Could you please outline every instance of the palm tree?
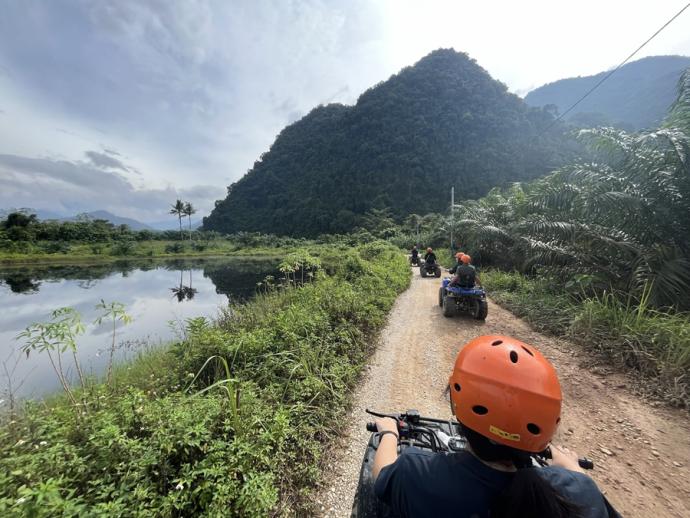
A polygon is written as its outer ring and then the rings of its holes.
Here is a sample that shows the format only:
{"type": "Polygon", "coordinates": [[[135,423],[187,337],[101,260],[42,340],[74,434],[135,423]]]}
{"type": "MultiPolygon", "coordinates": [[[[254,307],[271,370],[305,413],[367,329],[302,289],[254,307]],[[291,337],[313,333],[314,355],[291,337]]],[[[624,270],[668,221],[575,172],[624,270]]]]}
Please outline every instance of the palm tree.
{"type": "Polygon", "coordinates": [[[190,242],[192,238],[191,219],[191,215],[196,214],[196,210],[189,201],[184,204],[184,209],[183,213],[188,217],[189,223],[189,230],[190,242]]]}
{"type": "Polygon", "coordinates": [[[185,209],[186,211],[185,203],[181,200],[177,198],[175,204],[171,205],[171,209],[169,213],[173,215],[177,215],[179,221],[180,233],[181,238],[182,236],[182,226],[181,221],[182,217],[186,214],[185,209]]]}

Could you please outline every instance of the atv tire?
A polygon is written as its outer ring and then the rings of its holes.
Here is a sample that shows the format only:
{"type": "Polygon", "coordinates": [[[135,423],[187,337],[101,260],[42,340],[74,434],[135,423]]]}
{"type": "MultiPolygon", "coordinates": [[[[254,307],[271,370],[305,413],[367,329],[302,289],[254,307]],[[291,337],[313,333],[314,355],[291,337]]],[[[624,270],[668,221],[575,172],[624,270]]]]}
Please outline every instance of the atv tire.
{"type": "Polygon", "coordinates": [[[434,271],[435,277],[437,278],[441,277],[441,272],[442,274],[440,267],[437,266],[434,271]]]}
{"type": "Polygon", "coordinates": [[[485,320],[488,314],[488,305],[487,300],[484,299],[475,301],[475,305],[474,318],[477,320],[485,320]]]}
{"type": "Polygon", "coordinates": [[[425,278],[427,276],[427,272],[425,267],[423,266],[424,265],[420,266],[420,274],[422,278],[425,278]]]}
{"type": "Polygon", "coordinates": [[[442,287],[440,288],[439,289],[439,306],[442,307],[443,307],[444,292],[446,290],[442,287]]]}
{"type": "Polygon", "coordinates": [[[451,317],[455,315],[456,311],[456,306],[454,298],[450,296],[444,296],[442,304],[442,312],[444,317],[451,317]]]}

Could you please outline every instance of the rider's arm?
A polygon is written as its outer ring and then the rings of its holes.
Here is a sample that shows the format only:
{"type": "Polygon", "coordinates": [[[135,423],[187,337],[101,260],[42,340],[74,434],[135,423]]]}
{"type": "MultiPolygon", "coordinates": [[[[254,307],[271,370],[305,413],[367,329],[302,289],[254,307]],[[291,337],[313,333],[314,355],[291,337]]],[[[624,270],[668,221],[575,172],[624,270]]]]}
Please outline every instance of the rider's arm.
{"type": "Polygon", "coordinates": [[[381,470],[385,467],[395,462],[398,456],[397,447],[398,442],[397,439],[398,431],[397,424],[393,418],[381,418],[376,420],[378,432],[389,431],[395,432],[395,435],[391,434],[386,434],[381,437],[379,446],[376,453],[372,470],[373,479],[376,480],[381,470]]]}

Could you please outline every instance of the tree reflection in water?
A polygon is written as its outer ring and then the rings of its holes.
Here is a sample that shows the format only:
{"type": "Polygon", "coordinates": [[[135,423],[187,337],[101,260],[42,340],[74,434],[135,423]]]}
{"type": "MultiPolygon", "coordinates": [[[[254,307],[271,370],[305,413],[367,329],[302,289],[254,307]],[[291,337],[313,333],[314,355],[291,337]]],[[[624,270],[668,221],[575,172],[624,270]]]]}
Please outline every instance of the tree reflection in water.
{"type": "Polygon", "coordinates": [[[192,287],[192,271],[190,268],[189,273],[189,286],[183,284],[183,276],[184,270],[180,270],[180,281],[179,286],[174,287],[169,289],[173,292],[173,297],[177,298],[177,302],[182,302],[186,300],[192,300],[198,291],[192,287]]]}
{"type": "Polygon", "coordinates": [[[179,258],[171,260],[133,259],[129,260],[91,264],[0,266],[0,289],[7,287],[9,294],[37,295],[46,283],[70,281],[86,291],[97,291],[101,281],[117,275],[126,278],[138,272],[157,271],[165,270],[180,273],[180,284],[174,288],[168,288],[170,282],[163,277],[160,284],[143,285],[139,288],[143,291],[159,290],[165,292],[172,291],[173,297],[180,302],[193,300],[200,292],[194,286],[193,281],[199,282],[199,278],[193,280],[192,275],[203,275],[202,286],[208,281],[212,282],[216,293],[223,294],[237,302],[251,298],[256,291],[257,284],[267,276],[276,274],[276,259],[220,258],[179,258]],[[189,272],[189,279],[184,272],[189,272]]]}

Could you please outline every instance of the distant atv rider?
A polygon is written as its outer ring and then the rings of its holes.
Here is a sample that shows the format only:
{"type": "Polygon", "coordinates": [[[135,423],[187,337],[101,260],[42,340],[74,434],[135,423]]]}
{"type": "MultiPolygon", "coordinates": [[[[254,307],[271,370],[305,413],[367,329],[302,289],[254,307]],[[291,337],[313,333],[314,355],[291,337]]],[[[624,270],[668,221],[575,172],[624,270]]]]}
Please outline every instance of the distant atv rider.
{"type": "Polygon", "coordinates": [[[471,263],[471,256],[464,254],[460,257],[460,264],[456,265],[451,272],[456,274],[451,281],[451,286],[458,286],[464,288],[473,288],[478,280],[478,278],[475,267],[471,263]]]}
{"type": "Polygon", "coordinates": [[[411,256],[413,264],[416,264],[418,260],[419,252],[416,245],[414,245],[411,251],[411,256]]]}
{"type": "Polygon", "coordinates": [[[436,263],[437,259],[437,258],[431,247],[426,248],[426,253],[424,257],[426,263],[436,263]]]}

